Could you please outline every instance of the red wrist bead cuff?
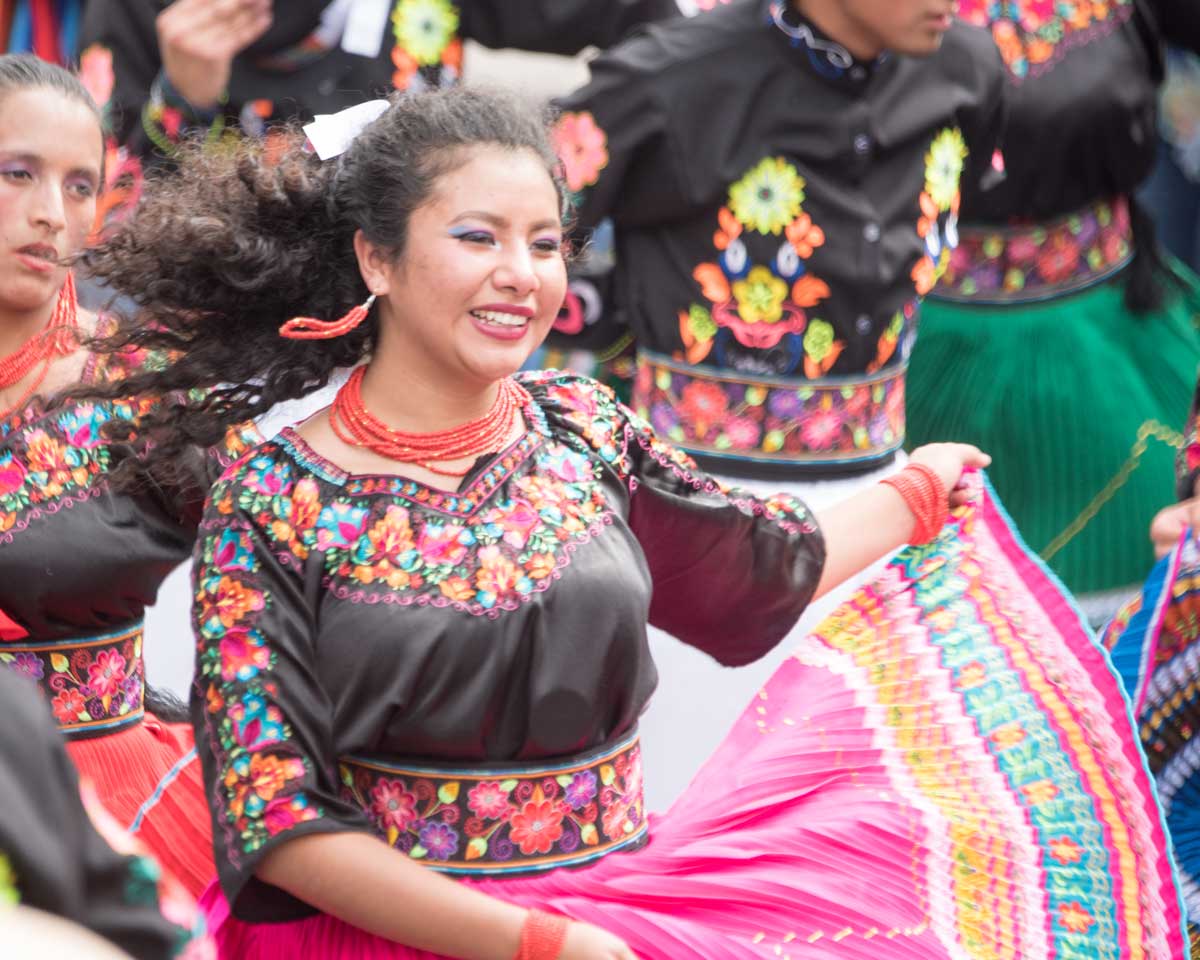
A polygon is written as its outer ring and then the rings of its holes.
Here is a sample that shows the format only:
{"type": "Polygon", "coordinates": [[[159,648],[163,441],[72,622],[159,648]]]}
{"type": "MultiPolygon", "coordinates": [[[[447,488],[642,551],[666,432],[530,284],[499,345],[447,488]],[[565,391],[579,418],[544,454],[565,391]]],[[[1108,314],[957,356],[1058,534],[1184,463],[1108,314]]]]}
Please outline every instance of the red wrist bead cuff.
{"type": "Polygon", "coordinates": [[[923,464],[911,463],[897,474],[880,481],[898,492],[914,516],[915,522],[909,541],[914,546],[928,543],[935,539],[945,524],[949,515],[948,494],[939,476],[929,467],[923,464]]]}
{"type": "Polygon", "coordinates": [[[522,927],[519,948],[514,960],[557,960],[564,944],[569,920],[563,916],[534,909],[528,911],[522,927]]]}

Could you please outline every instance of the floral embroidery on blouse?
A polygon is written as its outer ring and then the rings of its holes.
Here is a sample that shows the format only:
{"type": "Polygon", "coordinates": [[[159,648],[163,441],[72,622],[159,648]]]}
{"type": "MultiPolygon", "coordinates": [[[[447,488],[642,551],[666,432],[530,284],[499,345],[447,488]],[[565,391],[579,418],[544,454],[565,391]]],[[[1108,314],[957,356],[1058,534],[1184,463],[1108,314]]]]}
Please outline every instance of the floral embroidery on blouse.
{"type": "Polygon", "coordinates": [[[824,232],[803,209],[805,180],[783,156],[762,159],[729,188],[727,202],[718,212],[718,228],[712,240],[718,254],[715,261],[698,264],[692,274],[707,304],[694,303],[678,314],[679,328],[688,363],[700,363],[711,353],[719,330],[726,328],[739,344],[752,349],[768,350],[790,337],[802,355],[805,375],[813,379],[827,373],[845,346],[834,338],[832,324],[806,312],[831,295],[827,283],[808,273],[805,261],[825,242],[824,232]],[[745,240],[750,234],[781,239],[769,264],[753,263],[745,240]]]}
{"type": "Polygon", "coordinates": [[[462,57],[462,42],[458,34],[460,19],[458,6],[448,0],[397,0],[391,16],[395,44],[391,53],[394,67],[393,86],[400,91],[417,91],[454,85],[461,75],[462,57]]]}
{"type": "Polygon", "coordinates": [[[944,129],[935,136],[925,157],[925,185],[919,197],[920,214],[916,230],[925,244],[925,251],[914,267],[911,274],[918,296],[923,296],[931,291],[949,264],[951,253],[958,244],[958,213],[961,196],[960,185],[969,151],[961,130],[957,127],[944,129]]]}
{"type": "Polygon", "coordinates": [[[96,494],[95,482],[112,466],[112,453],[101,432],[103,423],[115,418],[131,422],[150,408],[148,401],[100,403],[84,403],[46,419],[35,419],[30,425],[13,427],[6,435],[0,427],[3,447],[0,451],[0,535],[9,535],[23,529],[45,509],[54,509],[54,504],[73,502],[96,494]]]}
{"type": "Polygon", "coordinates": [[[552,144],[562,164],[567,187],[573,193],[577,193],[597,182],[601,172],[608,164],[607,136],[589,111],[579,112],[563,112],[555,123],[551,133],[552,144]]]}
{"type": "Polygon", "coordinates": [[[990,29],[1006,65],[1015,77],[1036,76],[1044,72],[1071,47],[1084,45],[1112,31],[1133,14],[1134,0],[980,0],[958,0],[958,17],[966,22],[990,29]]]}
{"type": "Polygon", "coordinates": [[[253,578],[259,566],[251,547],[249,530],[230,526],[204,538],[196,587],[196,626],[199,647],[198,682],[204,690],[213,740],[218,745],[222,792],[219,814],[238,835],[242,852],[258,851],[271,837],[293,828],[296,824],[323,816],[320,809],[310,805],[300,785],[310,773],[307,760],[295,754],[290,742],[293,733],[271,698],[275,685],[268,679],[277,659],[256,624],[261,614],[269,609],[274,600],[253,578]]]}

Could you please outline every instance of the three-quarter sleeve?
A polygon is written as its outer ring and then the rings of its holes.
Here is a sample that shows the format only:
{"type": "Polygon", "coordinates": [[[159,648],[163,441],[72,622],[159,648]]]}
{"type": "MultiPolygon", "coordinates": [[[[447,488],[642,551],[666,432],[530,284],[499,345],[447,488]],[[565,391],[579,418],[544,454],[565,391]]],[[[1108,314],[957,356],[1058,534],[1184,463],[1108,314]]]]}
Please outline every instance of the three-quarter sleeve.
{"type": "Polygon", "coordinates": [[[192,932],[166,919],[159,906],[158,865],[142,857],[122,855],[109,846],[94,827],[80,797],[78,776],[63,746],[62,738],[31,683],[5,672],[0,675],[0,703],[5,721],[0,727],[0,804],[5,814],[0,820],[0,905],[13,901],[70,919],[141,960],[172,957],[184,952],[192,932]]]}
{"type": "Polygon", "coordinates": [[[1190,499],[1200,494],[1196,487],[1200,481],[1200,383],[1198,383],[1190,414],[1184,432],[1184,442],[1177,456],[1177,494],[1180,500],[1190,499]]]}
{"type": "Polygon", "coordinates": [[[739,489],[724,487],[705,473],[689,456],[656,436],[650,425],[617,401],[608,387],[580,377],[547,375],[544,384],[548,406],[607,463],[629,495],[628,523],[645,556],[653,584],[649,622],[727,665],[742,665],[762,657],[791,630],[815,594],[825,562],[825,542],[814,516],[798,498],[785,494],[764,498],[739,489]]]}
{"type": "Polygon", "coordinates": [[[1003,157],[1004,136],[1007,124],[1012,87],[1002,57],[990,37],[986,37],[973,56],[971,66],[978,78],[978,85],[982,92],[973,108],[965,113],[962,119],[963,134],[969,151],[964,172],[964,182],[969,185],[968,195],[977,191],[986,192],[1004,178],[1003,157]]]}
{"type": "Polygon", "coordinates": [[[471,0],[461,5],[462,33],[486,47],[516,49],[566,55],[574,54],[589,46],[610,47],[638,25],[680,15],[676,0],[471,0]]]}
{"type": "Polygon", "coordinates": [[[191,701],[191,713],[213,821],[214,854],[221,884],[235,914],[247,920],[279,921],[307,915],[313,908],[255,877],[255,869],[269,851],[293,838],[313,833],[369,830],[361,811],[339,799],[331,704],[317,674],[315,650],[316,610],[321,592],[321,555],[312,553],[312,523],[319,509],[315,480],[294,478],[293,467],[267,453],[251,456],[216,483],[200,531],[193,570],[194,592],[193,622],[197,654],[191,701]]]}

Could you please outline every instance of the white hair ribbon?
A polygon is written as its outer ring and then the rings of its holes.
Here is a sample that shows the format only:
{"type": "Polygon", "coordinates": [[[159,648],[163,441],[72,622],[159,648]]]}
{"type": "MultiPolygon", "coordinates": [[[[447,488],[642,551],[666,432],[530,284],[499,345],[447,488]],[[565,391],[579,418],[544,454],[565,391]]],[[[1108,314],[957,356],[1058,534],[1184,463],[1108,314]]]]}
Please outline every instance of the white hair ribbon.
{"type": "Polygon", "coordinates": [[[389,100],[378,99],[361,103],[332,114],[317,115],[312,123],[304,125],[303,129],[319,158],[324,161],[342,154],[363,129],[385,112],[389,105],[389,100]]]}

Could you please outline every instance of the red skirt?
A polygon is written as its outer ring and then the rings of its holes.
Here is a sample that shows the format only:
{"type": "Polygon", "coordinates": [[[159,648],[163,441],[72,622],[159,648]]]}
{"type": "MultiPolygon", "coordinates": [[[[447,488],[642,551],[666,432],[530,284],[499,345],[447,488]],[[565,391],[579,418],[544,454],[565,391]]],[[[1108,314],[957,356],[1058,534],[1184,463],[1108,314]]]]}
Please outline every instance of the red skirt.
{"type": "Polygon", "coordinates": [[[209,810],[205,801],[200,766],[194,747],[192,731],[188,724],[166,724],[147,711],[141,723],[108,735],[67,740],[66,747],[81,776],[91,781],[101,802],[118,823],[141,840],[162,866],[194,896],[198,897],[215,875],[209,810]]]}

